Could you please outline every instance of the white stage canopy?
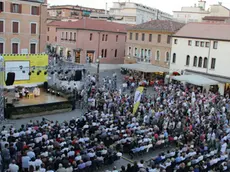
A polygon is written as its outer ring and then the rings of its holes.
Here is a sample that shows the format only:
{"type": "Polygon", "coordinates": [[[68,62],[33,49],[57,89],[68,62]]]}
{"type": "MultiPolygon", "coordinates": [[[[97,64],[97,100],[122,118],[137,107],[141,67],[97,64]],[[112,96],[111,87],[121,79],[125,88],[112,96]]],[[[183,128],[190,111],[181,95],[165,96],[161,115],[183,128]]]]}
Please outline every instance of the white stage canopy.
{"type": "Polygon", "coordinates": [[[220,84],[219,83],[218,81],[212,80],[208,78],[198,75],[183,75],[179,76],[173,76],[172,79],[179,81],[183,81],[194,85],[201,86],[216,85],[220,84]]]}
{"type": "Polygon", "coordinates": [[[147,73],[162,72],[169,72],[169,69],[162,67],[157,66],[149,64],[140,63],[136,63],[134,64],[125,64],[119,65],[123,68],[129,69],[132,70],[139,71],[147,73]]]}

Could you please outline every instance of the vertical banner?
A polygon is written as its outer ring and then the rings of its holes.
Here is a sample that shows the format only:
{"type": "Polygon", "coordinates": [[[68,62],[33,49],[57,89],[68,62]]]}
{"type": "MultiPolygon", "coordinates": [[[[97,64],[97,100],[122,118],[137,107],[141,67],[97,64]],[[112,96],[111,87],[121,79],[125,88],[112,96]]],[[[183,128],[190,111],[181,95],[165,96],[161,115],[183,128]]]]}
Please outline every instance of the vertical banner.
{"type": "Polygon", "coordinates": [[[134,98],[134,101],[133,114],[135,114],[140,104],[141,97],[144,89],[144,87],[138,87],[136,90],[134,98]]]}

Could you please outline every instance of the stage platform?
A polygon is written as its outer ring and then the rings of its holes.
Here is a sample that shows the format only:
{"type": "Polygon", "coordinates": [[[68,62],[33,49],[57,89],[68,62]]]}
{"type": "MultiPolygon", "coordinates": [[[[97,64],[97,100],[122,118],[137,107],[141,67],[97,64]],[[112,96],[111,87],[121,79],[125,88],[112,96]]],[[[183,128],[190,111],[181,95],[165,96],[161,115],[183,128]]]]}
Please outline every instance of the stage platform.
{"type": "Polygon", "coordinates": [[[72,100],[67,100],[69,99],[60,96],[52,95],[51,93],[47,93],[46,91],[41,89],[40,92],[40,96],[36,97],[27,98],[27,97],[20,98],[19,101],[15,101],[15,92],[12,90],[8,91],[6,90],[4,95],[7,99],[5,111],[5,118],[19,119],[22,118],[33,117],[41,115],[46,115],[54,113],[60,113],[71,110],[71,109],[75,108],[75,107],[72,100]]]}
{"type": "Polygon", "coordinates": [[[15,105],[13,106],[16,107],[20,107],[29,106],[45,104],[56,103],[68,101],[67,99],[59,96],[53,95],[50,93],[48,93],[41,89],[41,91],[40,96],[32,98],[28,98],[24,97],[19,99],[19,101],[13,101],[15,95],[13,91],[7,92],[5,93],[5,97],[7,97],[7,103],[15,105]]]}

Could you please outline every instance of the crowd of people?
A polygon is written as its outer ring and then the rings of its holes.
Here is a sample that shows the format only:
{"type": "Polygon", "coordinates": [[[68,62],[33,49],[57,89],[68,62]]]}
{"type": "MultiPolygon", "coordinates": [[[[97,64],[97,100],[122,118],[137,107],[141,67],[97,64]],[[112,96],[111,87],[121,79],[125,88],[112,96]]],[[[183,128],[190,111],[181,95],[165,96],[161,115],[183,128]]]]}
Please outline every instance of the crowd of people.
{"type": "MultiPolygon", "coordinates": [[[[93,103],[89,104],[87,112],[82,117],[61,123],[53,121],[31,121],[28,125],[23,125],[18,129],[12,127],[8,130],[3,126],[1,133],[1,161],[2,169],[12,172],[23,171],[35,172],[44,171],[50,172],[55,171],[59,172],[94,171],[100,169],[103,165],[110,164],[119,159],[124,154],[132,158],[161,147],[163,151],[157,156],[152,158],[147,165],[142,161],[133,165],[123,166],[121,171],[132,172],[144,171],[148,172],[173,171],[179,172],[224,171],[230,171],[229,153],[230,147],[229,141],[230,137],[229,109],[229,97],[209,92],[203,93],[201,89],[197,89],[192,86],[171,83],[167,85],[162,85],[154,84],[154,91],[150,94],[143,94],[137,112],[133,113],[133,108],[134,96],[114,90],[100,89],[90,90],[88,97],[93,103]],[[164,152],[164,147],[175,144],[175,150],[174,148],[167,152],[164,152]]],[[[121,169],[113,169],[114,172],[121,169]]]]}

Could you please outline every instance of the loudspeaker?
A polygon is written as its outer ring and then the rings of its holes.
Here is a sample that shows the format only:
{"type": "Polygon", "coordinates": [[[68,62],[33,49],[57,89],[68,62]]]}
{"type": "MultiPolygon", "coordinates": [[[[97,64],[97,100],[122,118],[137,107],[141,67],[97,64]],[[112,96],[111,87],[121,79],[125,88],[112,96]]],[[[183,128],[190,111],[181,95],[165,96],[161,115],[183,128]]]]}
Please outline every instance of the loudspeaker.
{"type": "Polygon", "coordinates": [[[80,71],[75,71],[75,75],[74,80],[76,81],[80,81],[82,78],[82,71],[78,70],[80,71]]]}
{"type": "Polygon", "coordinates": [[[7,78],[5,82],[6,83],[6,87],[7,86],[13,85],[13,84],[15,80],[15,73],[13,72],[8,72],[7,74],[7,78]]]}
{"type": "Polygon", "coordinates": [[[44,86],[43,84],[45,90],[49,89],[48,88],[48,82],[44,82],[44,86]]]}

